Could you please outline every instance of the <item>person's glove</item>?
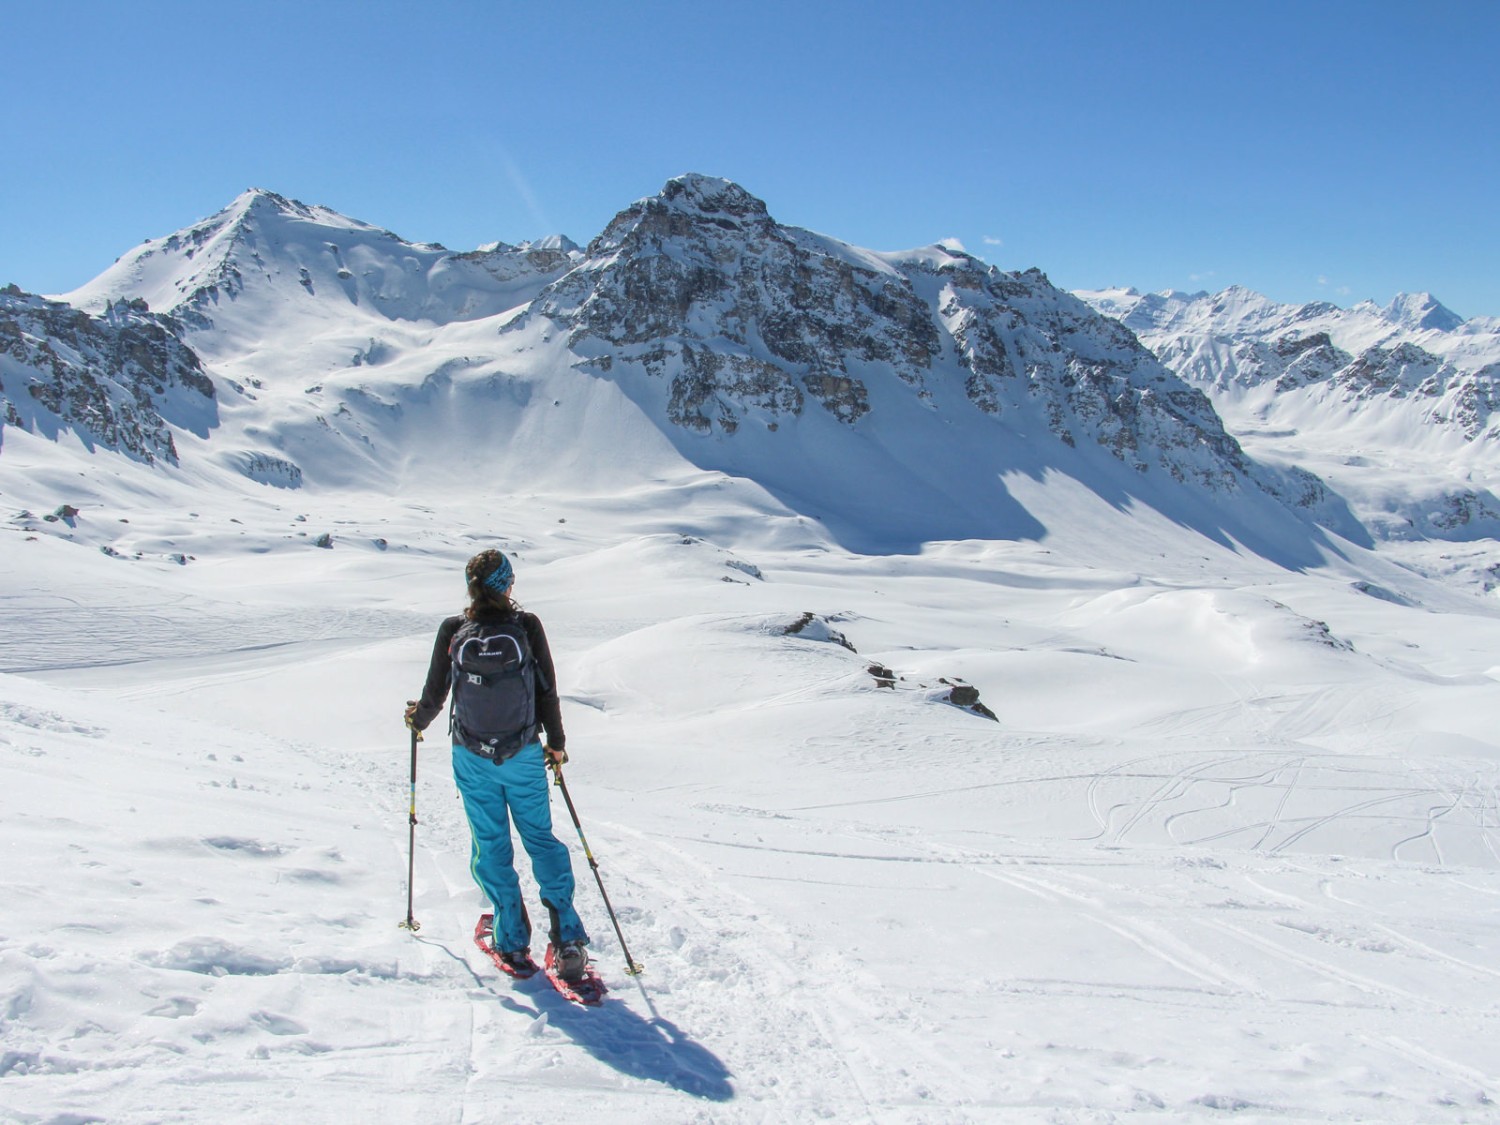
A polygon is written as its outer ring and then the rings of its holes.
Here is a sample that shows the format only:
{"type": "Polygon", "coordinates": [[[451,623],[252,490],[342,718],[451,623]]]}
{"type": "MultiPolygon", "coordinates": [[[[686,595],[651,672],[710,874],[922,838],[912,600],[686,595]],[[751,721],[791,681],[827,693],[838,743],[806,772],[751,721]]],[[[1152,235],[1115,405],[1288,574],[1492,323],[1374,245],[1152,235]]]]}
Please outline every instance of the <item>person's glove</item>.
{"type": "Polygon", "coordinates": [[[421,739],[421,732],[415,724],[415,715],[418,705],[418,701],[412,700],[408,700],[404,713],[404,723],[406,727],[416,733],[420,741],[421,739]]]}
{"type": "Polygon", "coordinates": [[[569,759],[567,753],[564,749],[554,749],[549,745],[544,747],[544,752],[548,765],[556,768],[566,763],[569,759]]]}

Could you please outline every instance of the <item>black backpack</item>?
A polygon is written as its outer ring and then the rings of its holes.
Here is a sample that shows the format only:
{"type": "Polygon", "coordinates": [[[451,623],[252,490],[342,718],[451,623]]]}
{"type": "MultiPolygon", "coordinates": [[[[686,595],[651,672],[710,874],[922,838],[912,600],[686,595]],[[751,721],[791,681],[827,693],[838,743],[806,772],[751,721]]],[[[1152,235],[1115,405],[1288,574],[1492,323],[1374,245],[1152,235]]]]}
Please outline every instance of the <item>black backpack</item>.
{"type": "Polygon", "coordinates": [[[527,633],[519,617],[500,621],[467,621],[458,629],[448,647],[452,665],[453,701],[451,728],[455,741],[475,753],[500,763],[534,740],[538,729],[535,704],[536,668],[527,633]]]}

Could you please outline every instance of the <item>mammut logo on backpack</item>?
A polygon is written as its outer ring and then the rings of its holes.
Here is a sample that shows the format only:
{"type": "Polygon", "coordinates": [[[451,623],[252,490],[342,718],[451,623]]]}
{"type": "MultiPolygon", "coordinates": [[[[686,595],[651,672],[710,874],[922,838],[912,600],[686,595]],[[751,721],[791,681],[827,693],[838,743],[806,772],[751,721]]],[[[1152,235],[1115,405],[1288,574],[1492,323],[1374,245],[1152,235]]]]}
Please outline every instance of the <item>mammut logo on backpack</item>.
{"type": "Polygon", "coordinates": [[[455,634],[448,650],[453,663],[454,704],[451,719],[454,739],[472,752],[501,762],[535,739],[537,730],[535,707],[535,666],[526,632],[519,619],[497,622],[466,622],[455,634]]]}

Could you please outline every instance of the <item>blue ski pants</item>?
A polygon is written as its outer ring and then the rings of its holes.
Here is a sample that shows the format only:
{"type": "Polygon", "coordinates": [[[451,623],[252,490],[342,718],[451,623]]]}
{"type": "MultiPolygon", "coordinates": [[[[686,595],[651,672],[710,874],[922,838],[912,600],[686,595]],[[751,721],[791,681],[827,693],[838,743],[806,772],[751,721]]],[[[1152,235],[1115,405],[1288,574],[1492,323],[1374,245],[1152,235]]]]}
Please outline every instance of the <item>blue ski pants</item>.
{"type": "Polygon", "coordinates": [[[569,852],[552,831],[548,775],[541,743],[534,742],[498,765],[456,744],[453,748],[453,770],[472,834],[471,873],[494,907],[494,939],[497,950],[512,951],[529,948],[531,929],[515,868],[511,829],[512,821],[531,860],[532,870],[550,916],[549,938],[555,942],[588,941],[586,932],[573,904],[575,884],[569,852]]]}

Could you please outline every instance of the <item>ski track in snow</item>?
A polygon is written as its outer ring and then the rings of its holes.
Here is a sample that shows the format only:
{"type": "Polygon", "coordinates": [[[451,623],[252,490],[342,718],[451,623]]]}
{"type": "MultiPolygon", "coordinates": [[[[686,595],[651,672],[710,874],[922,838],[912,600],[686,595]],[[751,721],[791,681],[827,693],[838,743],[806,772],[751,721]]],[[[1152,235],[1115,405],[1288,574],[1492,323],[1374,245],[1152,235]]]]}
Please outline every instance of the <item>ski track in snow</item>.
{"type": "MultiPolygon", "coordinates": [[[[583,258],[522,247],[459,256],[255,190],[213,219],[125,256],[79,299],[145,295],[163,313],[192,292],[189,333],[216,388],[212,422],[172,431],[180,462],[147,466],[113,455],[77,425],[51,432],[10,367],[0,468],[0,842],[8,876],[0,930],[0,1120],[26,1123],[299,1122],[879,1123],[1356,1122],[1432,1125],[1500,1120],[1500,640],[1485,439],[1457,446],[1393,401],[1328,414],[1323,389],[1269,398],[1218,394],[1246,447],[1319,469],[1361,511],[1401,529],[1455,518],[1463,541],[1354,544],[1328,537],[1248,487],[1178,487],[1145,462],[1224,467],[1194,427],[1177,453],[1158,446],[1176,427],[1122,425],[1142,471],[1098,447],[1133,399],[1035,409],[1058,387],[1047,364],[1081,345],[1068,387],[1141,356],[1075,315],[1072,300],[1018,276],[996,359],[1022,361],[1000,414],[975,409],[950,321],[930,384],[828,340],[874,407],[856,426],[822,409],[770,410],[754,373],[707,382],[700,434],[661,420],[684,358],[668,355],[730,308],[703,300],[656,357],[522,307],[583,258]],[[469,836],[438,723],[420,751],[412,909],[421,929],[406,932],[408,767],[400,704],[418,690],[437,619],[460,608],[465,557],[499,544],[517,560],[519,598],[546,620],[562,679],[574,794],[642,977],[631,978],[560,805],[596,961],[613,994],[597,1011],[568,1005],[541,978],[513,983],[475,948],[469,836]],[[998,723],[942,702],[956,679],[980,688],[998,723]]],[[[951,254],[876,255],[806,232],[785,233],[831,261],[830,326],[900,272],[934,292],[951,254]]],[[[703,246],[766,260],[714,211],[703,246]]],[[[588,297],[591,321],[636,285],[588,297]]],[[[676,207],[721,190],[690,176],[676,207]]],[[[657,266],[700,252],[672,235],[657,266]]],[[[879,313],[891,343],[917,326],[879,313]]],[[[1256,304],[1230,291],[1230,318],[1256,304]]]]}
{"type": "MultiPolygon", "coordinates": [[[[576,543],[523,570],[562,660],[579,812],[643,977],[630,978],[560,804],[557,829],[574,850],[579,898],[611,996],[598,1011],[568,1005],[543,982],[504,979],[469,939],[482,904],[468,874],[468,835],[437,725],[420,751],[414,911],[422,929],[402,932],[407,852],[406,745],[396,715],[418,682],[468,538],[385,577],[380,560],[313,551],[314,563],[364,573],[371,605],[322,605],[320,580],[284,570],[250,602],[231,597],[248,570],[213,580],[175,569],[130,587],[110,585],[118,559],[96,562],[107,606],[50,589],[45,565],[22,570],[26,593],[0,604],[5,633],[0,712],[6,843],[19,855],[0,932],[0,1116],[21,1121],[335,1120],[773,1122],[1197,1121],[1479,1121],[1491,1116],[1500,1078],[1486,1046],[1500,1038],[1494,955],[1500,926],[1500,768],[1476,749],[1493,694],[1425,719],[1453,696],[1444,679],[1331,665],[1320,683],[1293,641],[1262,669],[1201,676],[1175,662],[1200,618],[1191,602],[1158,633],[1116,634],[1103,580],[1085,572],[1013,586],[966,582],[963,569],[839,586],[826,558],[757,556],[769,579],[729,590],[716,557],[652,584],[629,552],[655,560],[661,539],[610,543],[597,560],[576,543]],[[831,601],[868,656],[776,634],[772,623],[831,601]],[[998,706],[998,725],[927,700],[925,684],[963,672],[998,706]],[[874,658],[899,671],[898,688],[875,689],[864,668],[874,658]],[[642,585],[627,597],[611,592],[621,573],[642,585]]],[[[1390,628],[1426,629],[1426,613],[1371,601],[1390,628]]],[[[1304,576],[1304,598],[1343,604],[1304,576]]]]}

